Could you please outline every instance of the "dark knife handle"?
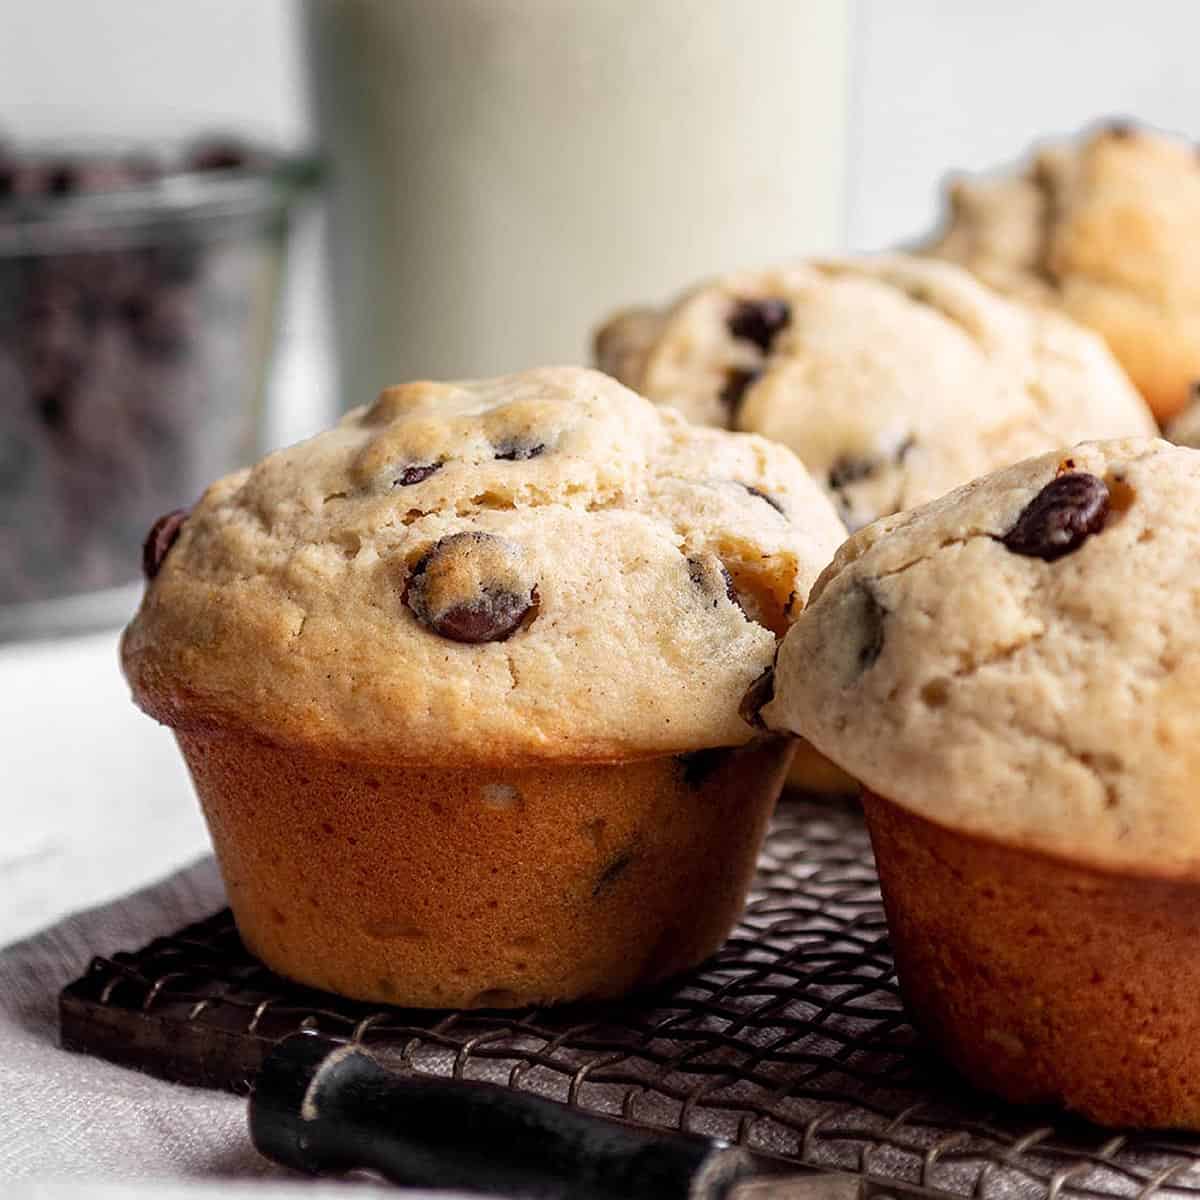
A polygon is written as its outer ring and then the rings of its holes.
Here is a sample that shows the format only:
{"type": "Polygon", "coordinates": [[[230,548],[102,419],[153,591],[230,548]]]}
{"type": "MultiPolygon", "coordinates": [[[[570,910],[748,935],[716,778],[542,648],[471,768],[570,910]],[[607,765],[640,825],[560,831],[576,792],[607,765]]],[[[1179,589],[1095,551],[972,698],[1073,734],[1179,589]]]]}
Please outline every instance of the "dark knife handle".
{"type": "Polygon", "coordinates": [[[530,1094],[488,1083],[403,1074],[391,1070],[360,1045],[340,1043],[316,1034],[302,1033],[285,1038],[269,1054],[257,1078],[249,1108],[250,1133],[257,1150],[277,1162],[312,1174],[368,1168],[404,1185],[470,1190],[499,1196],[615,1200],[726,1200],[734,1183],[752,1173],[749,1156],[723,1142],[683,1134],[640,1130],[530,1094]]]}

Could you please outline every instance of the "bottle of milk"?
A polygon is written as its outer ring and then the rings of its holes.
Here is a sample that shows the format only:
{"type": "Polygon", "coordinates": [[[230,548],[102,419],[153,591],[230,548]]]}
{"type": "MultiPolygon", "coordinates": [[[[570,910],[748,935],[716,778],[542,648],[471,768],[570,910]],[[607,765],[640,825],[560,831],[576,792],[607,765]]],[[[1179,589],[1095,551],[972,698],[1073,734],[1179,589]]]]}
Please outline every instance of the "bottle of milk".
{"type": "Polygon", "coordinates": [[[308,0],[307,33],[318,124],[331,169],[330,253],[344,402],[368,402],[383,385],[407,379],[481,376],[543,363],[588,361],[590,330],[616,306],[664,299],[700,275],[836,249],[842,240],[850,24],[848,0],[308,0]]]}

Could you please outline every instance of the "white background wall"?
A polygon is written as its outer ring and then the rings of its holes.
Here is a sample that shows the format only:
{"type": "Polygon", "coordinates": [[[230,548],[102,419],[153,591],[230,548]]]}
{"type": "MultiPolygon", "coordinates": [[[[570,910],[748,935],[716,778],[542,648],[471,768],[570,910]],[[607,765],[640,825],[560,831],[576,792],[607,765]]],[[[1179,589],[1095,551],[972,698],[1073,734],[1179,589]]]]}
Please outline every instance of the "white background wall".
{"type": "Polygon", "coordinates": [[[935,0],[858,0],[856,39],[857,52],[848,230],[851,245],[874,249],[925,231],[932,222],[934,189],[949,168],[981,169],[1018,158],[1032,141],[1048,134],[1072,131],[1100,116],[1126,114],[1200,139],[1200,96],[1195,59],[1200,37],[1200,5],[1189,0],[935,0]]]}
{"type": "Polygon", "coordinates": [[[0,130],[36,138],[64,134],[104,135],[116,132],[167,137],[183,130],[245,126],[291,145],[304,140],[307,122],[299,47],[297,6],[290,0],[5,0],[0,5],[0,130]]]}

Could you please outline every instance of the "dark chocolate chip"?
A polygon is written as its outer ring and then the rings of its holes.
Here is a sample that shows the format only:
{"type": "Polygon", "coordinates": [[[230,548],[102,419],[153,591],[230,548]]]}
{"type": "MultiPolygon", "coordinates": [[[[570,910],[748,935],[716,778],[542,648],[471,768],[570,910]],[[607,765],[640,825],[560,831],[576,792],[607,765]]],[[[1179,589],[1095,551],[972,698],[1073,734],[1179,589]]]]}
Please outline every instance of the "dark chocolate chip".
{"type": "Polygon", "coordinates": [[[545,450],[545,443],[528,441],[512,440],[501,444],[495,448],[495,459],[503,461],[523,461],[539,457],[545,450]]]}
{"type": "Polygon", "coordinates": [[[465,532],[441,538],[412,568],[403,600],[418,619],[432,631],[451,640],[471,644],[503,641],[532,622],[541,606],[536,583],[515,592],[506,582],[488,580],[489,571],[512,571],[519,550],[499,537],[481,532],[465,532]],[[474,579],[475,595],[457,596],[463,578],[474,579]],[[449,595],[440,595],[436,579],[431,589],[431,575],[447,578],[449,595]]]}
{"type": "Polygon", "coordinates": [[[750,684],[739,705],[739,714],[746,723],[758,729],[764,729],[765,725],[760,714],[763,707],[774,698],[774,666],[769,666],[750,684]]]}
{"type": "Polygon", "coordinates": [[[592,891],[593,898],[599,897],[613,886],[627,870],[634,860],[635,856],[632,851],[626,850],[621,852],[610,861],[601,872],[594,885],[592,891]]]}
{"type": "Polygon", "coordinates": [[[883,463],[877,458],[855,457],[843,454],[834,462],[828,473],[828,485],[835,490],[839,490],[869,477],[879,470],[883,463]]]}
{"type": "Polygon", "coordinates": [[[674,756],[682,769],[683,782],[690,787],[698,789],[703,787],[711,778],[729,759],[734,752],[731,748],[720,747],[699,750],[674,756]]]}
{"type": "Polygon", "coordinates": [[[768,504],[780,514],[786,517],[786,513],[782,505],[778,500],[768,493],[754,486],[743,484],[742,486],[753,496],[762,500],[768,504]]]}
{"type": "Polygon", "coordinates": [[[853,593],[854,601],[859,605],[859,625],[863,635],[860,644],[857,657],[857,665],[859,673],[864,672],[874,665],[882,653],[885,641],[884,620],[888,611],[882,606],[874,592],[864,583],[860,583],[853,593]]]}
{"type": "Polygon", "coordinates": [[[723,563],[720,566],[720,572],[724,580],[726,597],[741,609],[741,602],[732,577],[723,563]]]}
{"type": "MultiPolygon", "coordinates": [[[[742,606],[732,578],[725,564],[711,555],[704,558],[690,557],[687,561],[689,576],[693,584],[709,595],[713,593],[713,573],[718,574],[724,585],[724,592],[728,600],[741,608],[742,606]]],[[[716,607],[717,602],[715,598],[712,605],[716,607]]]]}
{"type": "Polygon", "coordinates": [[[441,469],[444,463],[436,462],[437,463],[410,466],[403,469],[399,475],[393,482],[393,487],[410,486],[424,481],[441,469]]]}
{"type": "Polygon", "coordinates": [[[1023,510],[1008,533],[999,539],[1012,553],[1053,561],[1074,551],[1089,537],[1103,530],[1109,512],[1110,492],[1103,480],[1086,472],[1074,472],[1060,475],[1045,486],[1023,510]]]}
{"type": "Polygon", "coordinates": [[[178,509],[164,515],[157,519],[151,528],[144,542],[142,560],[144,574],[147,580],[153,580],[159,572],[169,552],[180,534],[181,529],[189,514],[188,510],[178,509]]]}
{"type": "Polygon", "coordinates": [[[506,592],[486,594],[481,600],[453,607],[441,613],[433,627],[440,635],[459,642],[474,644],[506,640],[521,624],[526,615],[538,602],[537,590],[535,586],[528,597],[519,597],[506,592]]]}
{"type": "Polygon", "coordinates": [[[1110,136],[1120,139],[1127,139],[1136,136],[1138,131],[1136,125],[1128,119],[1121,118],[1110,121],[1105,130],[1110,136]]]}
{"type": "Polygon", "coordinates": [[[727,319],[727,327],[734,338],[751,342],[765,354],[769,351],[774,340],[780,331],[787,326],[791,317],[790,305],[785,300],[770,298],[759,300],[745,300],[738,302],[727,319]]]}
{"type": "Polygon", "coordinates": [[[762,375],[762,370],[734,368],[726,372],[725,382],[719,396],[720,403],[728,410],[730,425],[735,422],[746,392],[762,375]]]}
{"type": "Polygon", "coordinates": [[[870,477],[884,467],[889,458],[894,465],[901,465],[916,443],[916,438],[911,434],[905,437],[889,454],[860,456],[844,455],[835,460],[828,474],[828,485],[835,490],[839,490],[870,477]]]}

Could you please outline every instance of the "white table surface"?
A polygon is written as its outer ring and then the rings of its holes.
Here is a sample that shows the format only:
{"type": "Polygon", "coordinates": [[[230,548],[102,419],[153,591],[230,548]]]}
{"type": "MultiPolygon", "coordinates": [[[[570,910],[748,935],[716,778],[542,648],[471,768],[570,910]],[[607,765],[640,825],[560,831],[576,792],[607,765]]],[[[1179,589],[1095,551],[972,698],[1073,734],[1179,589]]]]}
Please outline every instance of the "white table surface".
{"type": "Polygon", "coordinates": [[[170,734],[134,708],[117,664],[116,632],[77,638],[0,647],[0,942],[0,946],[35,931],[69,912],[110,899],[161,877],[208,851],[207,835],[186,772],[170,734]]]}

